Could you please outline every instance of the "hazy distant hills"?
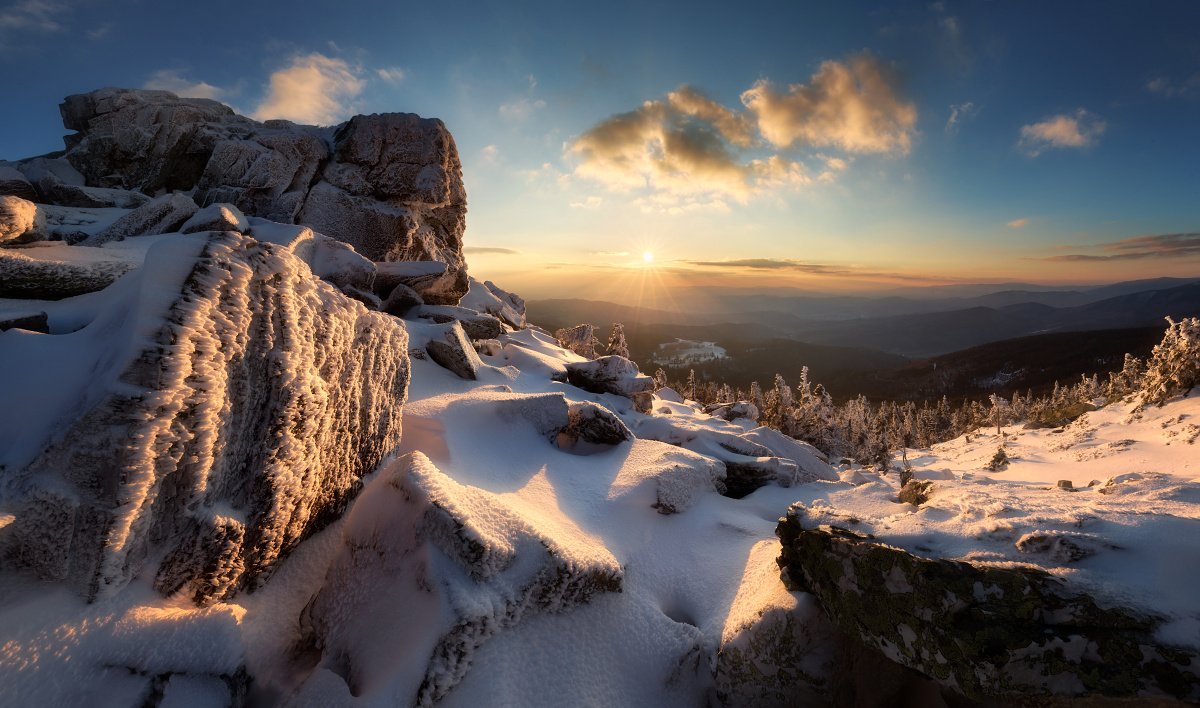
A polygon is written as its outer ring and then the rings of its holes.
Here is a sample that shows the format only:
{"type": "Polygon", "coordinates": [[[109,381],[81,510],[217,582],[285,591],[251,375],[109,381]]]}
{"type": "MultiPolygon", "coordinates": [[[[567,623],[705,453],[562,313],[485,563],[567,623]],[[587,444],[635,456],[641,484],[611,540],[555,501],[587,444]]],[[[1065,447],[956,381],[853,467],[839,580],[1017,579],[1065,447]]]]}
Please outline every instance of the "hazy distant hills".
{"type": "Polygon", "coordinates": [[[767,386],[777,371],[794,384],[801,366],[809,366],[812,380],[824,383],[838,398],[858,394],[893,399],[967,395],[1042,387],[1119,367],[1126,351],[1145,357],[1166,327],[1162,318],[1200,315],[1200,279],[1160,278],[1072,290],[1010,284],[991,292],[977,290],[985,286],[911,289],[878,297],[710,291],[700,296],[677,298],[696,307],[686,312],[668,312],[579,299],[529,301],[529,320],[550,330],[587,321],[599,326],[604,337],[611,322],[624,322],[633,356],[645,367],[658,344],[678,338],[716,342],[728,350],[730,359],[695,366],[698,374],[744,387],[755,380],[767,386]]]}
{"type": "Polygon", "coordinates": [[[966,298],[924,299],[893,297],[839,297],[760,295],[710,293],[708,299],[685,313],[650,310],[589,300],[546,300],[529,302],[530,320],[555,327],[588,321],[601,326],[617,320],[630,325],[673,325],[698,327],[691,338],[717,339],[716,332],[751,340],[787,338],[823,345],[874,349],[910,357],[934,356],[990,342],[1042,333],[1156,326],[1167,316],[1200,315],[1200,280],[1164,278],[1120,283],[1087,290],[1004,290],[966,298]],[[714,334],[703,334],[715,326],[714,334]]]}

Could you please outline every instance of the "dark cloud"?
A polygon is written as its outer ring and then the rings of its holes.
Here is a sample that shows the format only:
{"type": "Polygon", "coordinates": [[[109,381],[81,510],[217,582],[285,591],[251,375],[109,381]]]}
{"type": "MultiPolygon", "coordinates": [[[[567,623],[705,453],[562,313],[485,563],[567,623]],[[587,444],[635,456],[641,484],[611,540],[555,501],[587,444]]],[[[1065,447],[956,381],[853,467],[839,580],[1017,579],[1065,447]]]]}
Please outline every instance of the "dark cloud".
{"type": "Polygon", "coordinates": [[[1134,260],[1161,258],[1190,258],[1200,256],[1200,232],[1153,235],[1144,235],[1129,238],[1099,246],[1100,253],[1092,253],[1066,254],[1046,257],[1039,260],[1058,262],[1088,262],[1134,260]]]}

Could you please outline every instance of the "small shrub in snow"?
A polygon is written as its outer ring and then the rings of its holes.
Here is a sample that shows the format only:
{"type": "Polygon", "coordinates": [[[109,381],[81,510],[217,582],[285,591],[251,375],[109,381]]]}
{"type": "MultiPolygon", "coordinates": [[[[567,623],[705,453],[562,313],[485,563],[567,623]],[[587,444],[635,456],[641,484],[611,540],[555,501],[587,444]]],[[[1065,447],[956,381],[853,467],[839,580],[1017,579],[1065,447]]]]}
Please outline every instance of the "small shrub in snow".
{"type": "Polygon", "coordinates": [[[988,464],[987,469],[994,472],[1002,470],[1007,468],[1009,464],[1009,459],[1003,447],[1000,447],[988,464]]]}

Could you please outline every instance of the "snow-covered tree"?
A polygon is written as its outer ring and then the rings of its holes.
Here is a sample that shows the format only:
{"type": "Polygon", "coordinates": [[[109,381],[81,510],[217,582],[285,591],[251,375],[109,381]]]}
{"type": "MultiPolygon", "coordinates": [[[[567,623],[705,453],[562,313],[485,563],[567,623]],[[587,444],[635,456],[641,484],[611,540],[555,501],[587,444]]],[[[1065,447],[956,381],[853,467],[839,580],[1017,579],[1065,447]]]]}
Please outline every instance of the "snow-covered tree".
{"type": "Polygon", "coordinates": [[[622,323],[615,321],[612,325],[612,331],[608,341],[606,350],[608,355],[616,355],[629,359],[630,355],[622,323]]]}
{"type": "Polygon", "coordinates": [[[694,401],[697,397],[697,381],[695,371],[690,368],[685,387],[684,395],[686,398],[694,401]]]}
{"type": "Polygon", "coordinates": [[[1142,402],[1161,405],[1174,396],[1185,395],[1200,383],[1200,318],[1191,317],[1176,321],[1167,317],[1169,325],[1161,342],[1154,348],[1143,377],[1142,392],[1142,402]]]}
{"type": "Polygon", "coordinates": [[[655,372],[653,376],[655,391],[668,387],[668,380],[666,372],[662,368],[658,368],[655,372]]]}

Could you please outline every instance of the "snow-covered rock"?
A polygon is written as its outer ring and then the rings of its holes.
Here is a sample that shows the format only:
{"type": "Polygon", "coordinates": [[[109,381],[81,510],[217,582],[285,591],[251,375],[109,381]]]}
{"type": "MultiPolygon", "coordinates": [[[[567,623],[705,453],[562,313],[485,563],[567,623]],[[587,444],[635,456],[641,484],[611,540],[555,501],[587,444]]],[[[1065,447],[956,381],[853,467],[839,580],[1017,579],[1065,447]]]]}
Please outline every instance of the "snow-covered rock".
{"type": "Polygon", "coordinates": [[[464,379],[475,380],[483,363],[467,337],[460,322],[453,321],[439,326],[425,348],[430,358],[436,363],[464,379]]]}
{"type": "Polygon", "coordinates": [[[642,412],[649,412],[654,379],[641,373],[635,363],[628,359],[613,354],[590,361],[570,363],[566,364],[568,381],[574,385],[586,390],[598,393],[610,393],[630,398],[642,412]]]}
{"type": "Polygon", "coordinates": [[[0,309],[0,332],[14,328],[43,333],[48,333],[48,316],[46,312],[33,310],[14,310],[0,309]]]}
{"type": "Polygon", "coordinates": [[[402,284],[408,286],[420,295],[424,303],[443,305],[453,305],[458,303],[460,297],[457,273],[442,261],[406,261],[402,262],[376,262],[377,274],[374,285],[376,293],[382,297],[388,297],[396,286],[402,284]]]}
{"type": "Polygon", "coordinates": [[[285,554],[303,538],[336,518],[358,483],[399,442],[401,409],[408,381],[407,334],[400,320],[370,312],[319,280],[287,249],[228,232],[172,236],[151,247],[144,267],[106,293],[108,306],[91,324],[73,335],[8,338],[0,349],[0,370],[25,370],[25,377],[2,388],[4,479],[2,505],[17,517],[2,533],[9,556],[46,579],[64,580],[87,598],[113,593],[165,552],[155,583],[164,593],[180,590],[200,604],[262,582],[285,554]],[[38,400],[41,415],[14,417],[11,411],[38,400]]]}
{"type": "Polygon", "coordinates": [[[206,231],[235,231],[241,233],[249,233],[249,223],[241,211],[235,205],[224,203],[214,203],[198,210],[180,226],[179,231],[183,233],[192,233],[206,231]]]}
{"type": "Polygon", "coordinates": [[[500,320],[493,316],[464,307],[440,305],[421,305],[409,311],[407,317],[425,319],[440,324],[456,321],[460,323],[467,336],[473,340],[486,340],[498,338],[504,331],[500,320]]]}
{"type": "Polygon", "coordinates": [[[27,299],[56,300],[102,290],[122,276],[141,265],[141,252],[73,246],[60,242],[37,242],[22,247],[0,249],[0,297],[27,299]]]}
{"type": "Polygon", "coordinates": [[[490,281],[482,282],[470,277],[468,291],[458,305],[480,312],[494,315],[511,327],[519,329],[526,325],[525,306],[524,300],[515,294],[503,290],[490,281]]]}
{"type": "Polygon", "coordinates": [[[385,298],[381,300],[381,310],[396,317],[403,317],[414,308],[423,305],[424,301],[418,293],[410,287],[402,283],[397,283],[385,298]]]}
{"type": "Polygon", "coordinates": [[[559,445],[568,449],[581,442],[597,445],[615,445],[633,439],[633,435],[621,419],[609,410],[598,404],[590,402],[571,403],[569,410],[569,422],[559,435],[559,445]]]}
{"type": "Polygon", "coordinates": [[[85,246],[99,246],[110,241],[118,241],[137,236],[154,235],[175,232],[194,215],[198,212],[198,207],[189,196],[176,192],[155,198],[116,220],[111,226],[81,242],[85,246]]]}
{"type": "Polygon", "coordinates": [[[47,232],[45,216],[33,202],[12,195],[0,195],[0,245],[24,243],[44,239],[47,232]]]}
{"type": "Polygon", "coordinates": [[[37,200],[38,196],[33,186],[23,173],[8,164],[0,163],[0,195],[12,195],[32,202],[37,200]]]}
{"type": "MultiPolygon", "coordinates": [[[[323,586],[305,609],[300,620],[308,640],[322,655],[317,671],[328,670],[343,678],[351,695],[400,705],[430,705],[445,697],[469,670],[474,652],[494,634],[505,631],[536,613],[564,613],[600,594],[622,591],[623,568],[603,545],[563,538],[497,495],[459,483],[442,473],[421,453],[411,453],[379,473],[361,493],[342,528],[343,547],[330,567],[323,586]]],[[[300,687],[298,697],[303,702],[307,686],[300,687]]]]}

